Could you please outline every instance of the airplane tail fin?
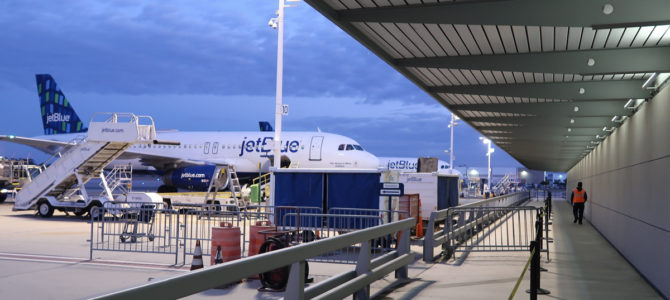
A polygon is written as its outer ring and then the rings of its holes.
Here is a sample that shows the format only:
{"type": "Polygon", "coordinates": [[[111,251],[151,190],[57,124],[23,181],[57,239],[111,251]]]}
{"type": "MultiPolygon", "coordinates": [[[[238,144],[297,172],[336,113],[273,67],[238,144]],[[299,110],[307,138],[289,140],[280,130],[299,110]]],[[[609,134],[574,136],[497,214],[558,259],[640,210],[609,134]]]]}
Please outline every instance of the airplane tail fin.
{"type": "Polygon", "coordinates": [[[45,135],[69,133],[73,133],[86,132],[87,130],[79,117],[50,74],[36,74],[37,89],[40,100],[41,113],[45,135]]]}
{"type": "Polygon", "coordinates": [[[270,132],[274,131],[273,127],[271,126],[269,122],[265,121],[260,121],[259,123],[260,131],[263,132],[270,132]]]}

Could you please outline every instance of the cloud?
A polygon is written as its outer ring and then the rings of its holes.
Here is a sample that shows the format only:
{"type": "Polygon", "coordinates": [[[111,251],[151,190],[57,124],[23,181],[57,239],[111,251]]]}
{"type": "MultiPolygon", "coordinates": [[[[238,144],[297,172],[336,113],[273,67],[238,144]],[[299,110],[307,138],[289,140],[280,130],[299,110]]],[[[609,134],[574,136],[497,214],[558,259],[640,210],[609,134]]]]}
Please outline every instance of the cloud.
{"type": "MultiPolygon", "coordinates": [[[[0,2],[0,40],[4,41],[0,61],[0,87],[5,103],[16,103],[15,113],[3,119],[2,131],[31,136],[41,133],[34,79],[35,73],[52,73],[83,119],[97,111],[130,111],[154,116],[159,127],[186,130],[256,130],[258,120],[274,120],[274,105],[277,40],[277,32],[266,25],[276,9],[276,1],[172,1],[142,2],[127,0],[78,1],[47,1],[15,0],[0,2]]],[[[448,145],[447,110],[304,2],[286,10],[284,78],[284,99],[291,107],[291,114],[284,120],[287,128],[298,130],[322,129],[354,137],[374,152],[386,155],[441,155],[448,145]]],[[[475,132],[469,128],[469,137],[456,135],[463,148],[456,157],[465,159],[479,147],[475,132]]]]}
{"type": "MultiPolygon", "coordinates": [[[[273,95],[275,90],[277,32],[266,25],[276,8],[274,2],[244,2],[166,1],[145,3],[129,1],[92,1],[52,2],[8,1],[0,13],[0,37],[6,44],[0,64],[7,66],[8,75],[0,77],[0,82],[9,81],[24,88],[33,87],[26,77],[36,73],[50,72],[81,92],[142,94],[165,93],[232,95],[273,95]]],[[[388,100],[432,102],[423,92],[305,3],[300,3],[298,7],[286,9],[284,95],[319,97],[326,96],[354,95],[368,102],[379,102],[388,100]]]]}

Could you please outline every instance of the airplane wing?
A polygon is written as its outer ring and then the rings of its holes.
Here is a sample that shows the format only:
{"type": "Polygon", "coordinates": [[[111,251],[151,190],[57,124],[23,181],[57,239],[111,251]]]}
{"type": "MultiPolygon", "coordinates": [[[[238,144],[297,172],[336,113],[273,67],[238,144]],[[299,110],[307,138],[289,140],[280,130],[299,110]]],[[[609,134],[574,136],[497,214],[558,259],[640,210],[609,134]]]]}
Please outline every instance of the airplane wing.
{"type": "MultiPolygon", "coordinates": [[[[191,160],[178,157],[166,156],[128,151],[120,155],[119,159],[139,159],[145,165],[152,166],[158,170],[168,170],[190,166],[203,165],[233,165],[237,167],[242,167],[253,168],[253,164],[249,160],[242,158],[215,158],[208,160],[191,160]]],[[[26,145],[37,149],[49,154],[53,154],[60,150],[64,147],[70,145],[67,142],[32,138],[22,137],[10,135],[0,135],[0,141],[4,141],[26,145]]]]}
{"type": "Polygon", "coordinates": [[[223,158],[204,160],[193,160],[176,157],[142,153],[130,152],[126,152],[120,156],[119,159],[139,159],[143,165],[151,166],[159,170],[167,170],[181,168],[190,166],[209,165],[233,165],[237,167],[245,166],[251,164],[250,160],[237,158],[223,158]]]}
{"type": "Polygon", "coordinates": [[[37,149],[49,154],[53,154],[69,144],[69,143],[61,141],[57,141],[40,139],[29,138],[10,135],[0,135],[0,141],[5,141],[30,146],[37,149]]]}

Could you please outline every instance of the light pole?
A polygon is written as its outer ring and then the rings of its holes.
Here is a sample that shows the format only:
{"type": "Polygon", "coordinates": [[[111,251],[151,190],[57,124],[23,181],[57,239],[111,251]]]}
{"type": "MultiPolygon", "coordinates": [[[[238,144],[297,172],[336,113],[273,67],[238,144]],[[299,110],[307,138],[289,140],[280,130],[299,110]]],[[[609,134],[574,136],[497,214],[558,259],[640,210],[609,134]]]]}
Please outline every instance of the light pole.
{"type": "Polygon", "coordinates": [[[449,126],[451,132],[450,137],[450,151],[449,149],[450,157],[450,169],[452,169],[453,171],[454,151],[454,128],[457,124],[456,121],[459,120],[458,116],[457,116],[452,113],[451,114],[451,120],[449,126]]]}
{"type": "Polygon", "coordinates": [[[487,152],[486,154],[488,158],[488,174],[487,178],[488,190],[490,193],[491,189],[491,155],[494,151],[495,150],[491,145],[491,140],[486,138],[480,137],[480,138],[483,142],[483,143],[487,145],[487,152]]]}
{"type": "Polygon", "coordinates": [[[281,153],[281,140],[282,124],[283,104],[282,100],[283,92],[283,46],[284,24],[284,8],[296,6],[297,4],[288,5],[284,2],[296,3],[301,0],[279,0],[278,3],[277,17],[270,19],[268,25],[274,29],[278,29],[277,60],[276,96],[275,115],[275,129],[273,153],[273,165],[275,169],[280,169],[281,153]]]}

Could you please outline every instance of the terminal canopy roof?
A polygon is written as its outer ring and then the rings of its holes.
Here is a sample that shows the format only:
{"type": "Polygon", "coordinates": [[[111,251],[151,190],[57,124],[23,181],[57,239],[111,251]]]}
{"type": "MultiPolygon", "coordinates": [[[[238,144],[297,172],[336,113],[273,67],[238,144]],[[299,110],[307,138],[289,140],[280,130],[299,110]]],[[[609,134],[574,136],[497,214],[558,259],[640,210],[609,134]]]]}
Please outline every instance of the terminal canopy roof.
{"type": "Polygon", "coordinates": [[[566,171],[574,165],[610,132],[619,125],[618,118],[632,114],[634,110],[623,108],[630,99],[648,99],[651,92],[641,87],[653,72],[670,71],[670,0],[631,1],[627,0],[509,0],[487,1],[401,0],[305,0],[313,7],[482,134],[486,136],[528,168],[555,171],[566,171]]]}

